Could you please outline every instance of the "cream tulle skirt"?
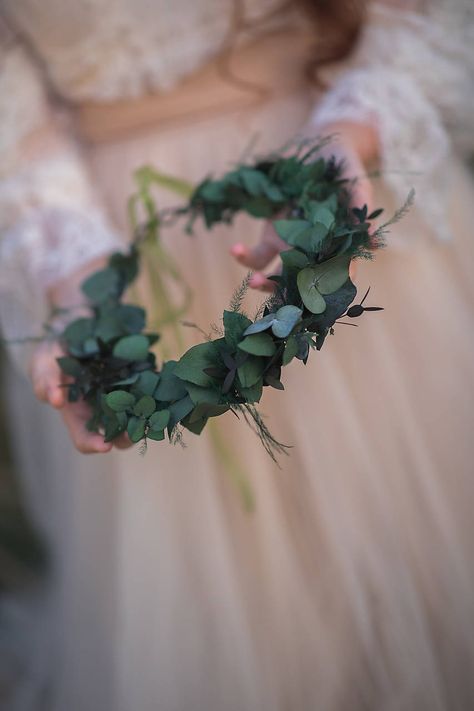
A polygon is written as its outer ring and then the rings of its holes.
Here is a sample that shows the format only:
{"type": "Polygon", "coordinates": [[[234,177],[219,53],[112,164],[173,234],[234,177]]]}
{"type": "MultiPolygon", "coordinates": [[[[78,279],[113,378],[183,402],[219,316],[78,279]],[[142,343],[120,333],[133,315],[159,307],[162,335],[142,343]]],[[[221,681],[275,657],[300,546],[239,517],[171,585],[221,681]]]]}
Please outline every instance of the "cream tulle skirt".
{"type": "MultiPolygon", "coordinates": [[[[14,382],[18,433],[17,450],[36,512],[52,542],[56,565],[36,622],[41,673],[54,711],[355,711],[466,711],[474,706],[474,628],[473,421],[474,375],[473,190],[461,167],[453,159],[451,179],[455,241],[444,245],[424,234],[413,215],[397,227],[376,262],[359,265],[357,280],[361,295],[370,284],[372,302],[386,311],[363,316],[357,329],[339,325],[321,352],[312,354],[306,367],[297,362],[284,370],[285,392],[266,392],[261,408],[275,436],[294,447],[276,468],[246,426],[228,414],[200,437],[188,434],[185,448],[158,443],[142,458],[135,449],[102,457],[86,457],[73,453],[56,414],[33,402],[24,384],[14,382]],[[245,512],[228,469],[237,467],[244,471],[255,494],[256,511],[245,512]]],[[[253,134],[259,134],[258,151],[280,146],[303,125],[311,105],[302,92],[260,105],[137,135],[90,149],[90,165],[114,219],[126,234],[125,200],[133,189],[132,171],[145,163],[192,181],[226,170],[240,156],[253,134]]],[[[195,295],[188,317],[205,329],[219,318],[244,274],[227,253],[234,240],[256,241],[261,226],[243,218],[231,229],[198,230],[192,239],[174,227],[163,236],[195,295]]],[[[187,343],[199,342],[197,331],[184,330],[187,343]]],[[[176,198],[163,193],[161,205],[176,203],[176,198]]]]}

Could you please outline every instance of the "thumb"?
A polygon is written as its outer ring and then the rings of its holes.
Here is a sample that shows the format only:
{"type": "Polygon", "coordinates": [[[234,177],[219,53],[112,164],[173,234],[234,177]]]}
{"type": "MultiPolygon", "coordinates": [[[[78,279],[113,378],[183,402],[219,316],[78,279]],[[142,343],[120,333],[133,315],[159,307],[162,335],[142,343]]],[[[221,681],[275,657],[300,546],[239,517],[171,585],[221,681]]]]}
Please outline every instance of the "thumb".
{"type": "Polygon", "coordinates": [[[35,394],[40,401],[45,402],[56,408],[60,408],[64,406],[66,401],[64,383],[64,378],[56,359],[64,354],[58,342],[44,342],[36,349],[31,361],[29,370],[35,394]]]}

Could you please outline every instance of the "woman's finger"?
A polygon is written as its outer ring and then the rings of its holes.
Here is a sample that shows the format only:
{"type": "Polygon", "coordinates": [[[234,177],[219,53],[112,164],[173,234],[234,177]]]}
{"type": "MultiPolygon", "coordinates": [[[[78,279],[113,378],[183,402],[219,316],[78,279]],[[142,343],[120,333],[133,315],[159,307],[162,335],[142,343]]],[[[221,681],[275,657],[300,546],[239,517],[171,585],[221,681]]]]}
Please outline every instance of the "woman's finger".
{"type": "Polygon", "coordinates": [[[266,292],[272,292],[275,290],[276,284],[262,273],[261,272],[257,272],[253,274],[249,281],[249,286],[253,289],[266,292]]]}
{"type": "Polygon", "coordinates": [[[35,394],[38,399],[51,405],[56,408],[62,408],[66,401],[65,390],[63,386],[63,376],[56,359],[64,354],[58,343],[54,342],[46,342],[39,345],[33,356],[30,366],[30,376],[32,381],[35,394]]]}
{"type": "Polygon", "coordinates": [[[351,188],[351,196],[350,203],[352,207],[362,208],[365,205],[367,205],[369,215],[373,208],[373,189],[371,181],[366,175],[361,175],[352,181],[351,188]]]}
{"type": "Polygon", "coordinates": [[[235,244],[231,249],[231,254],[236,258],[238,262],[250,269],[263,269],[279,252],[278,246],[269,242],[262,242],[253,247],[249,247],[242,243],[235,244]]]}
{"type": "Polygon", "coordinates": [[[67,403],[62,410],[61,414],[74,445],[79,452],[84,453],[104,453],[109,452],[112,448],[112,443],[104,441],[102,434],[91,432],[87,429],[87,423],[90,418],[91,414],[89,406],[83,401],[74,403],[67,403]]]}
{"type": "Polygon", "coordinates": [[[129,448],[133,446],[133,443],[126,432],[124,432],[113,440],[113,446],[120,450],[129,448]]]}

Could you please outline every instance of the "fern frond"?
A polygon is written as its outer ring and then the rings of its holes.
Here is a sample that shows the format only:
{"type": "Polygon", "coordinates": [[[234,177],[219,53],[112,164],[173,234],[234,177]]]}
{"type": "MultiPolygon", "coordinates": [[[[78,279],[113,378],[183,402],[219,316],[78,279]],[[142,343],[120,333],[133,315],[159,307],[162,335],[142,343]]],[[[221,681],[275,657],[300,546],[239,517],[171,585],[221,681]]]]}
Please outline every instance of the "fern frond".
{"type": "Polygon", "coordinates": [[[243,301],[247,293],[249,286],[250,279],[252,275],[252,271],[249,271],[244,278],[241,283],[236,289],[233,294],[231,298],[229,306],[229,310],[235,312],[243,313],[242,308],[243,301]]]}

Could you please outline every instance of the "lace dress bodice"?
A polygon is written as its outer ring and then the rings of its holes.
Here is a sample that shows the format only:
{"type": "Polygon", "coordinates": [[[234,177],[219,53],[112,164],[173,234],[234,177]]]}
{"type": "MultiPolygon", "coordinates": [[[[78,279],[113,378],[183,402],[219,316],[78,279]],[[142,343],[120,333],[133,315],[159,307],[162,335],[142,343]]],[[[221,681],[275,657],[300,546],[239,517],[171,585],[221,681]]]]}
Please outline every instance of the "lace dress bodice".
{"type": "MultiPolygon", "coordinates": [[[[66,114],[70,105],[87,100],[102,102],[166,91],[217,53],[230,32],[234,3],[220,0],[174,0],[77,0],[73,4],[60,0],[3,0],[0,5],[0,260],[0,290],[27,301],[92,258],[117,246],[121,240],[111,227],[87,173],[87,167],[67,125],[54,118],[58,105],[66,114]],[[46,126],[54,138],[31,152],[28,141],[46,126]]],[[[423,207],[441,237],[447,237],[443,215],[443,162],[451,149],[474,150],[474,9],[471,0],[433,0],[418,8],[413,1],[408,10],[382,3],[373,4],[357,51],[329,74],[331,86],[311,116],[316,127],[337,119],[372,122],[378,129],[382,145],[381,166],[397,196],[403,199],[410,184],[410,173],[422,171],[423,207]]],[[[281,6],[278,0],[246,0],[244,4],[248,25],[281,6]]]]}

